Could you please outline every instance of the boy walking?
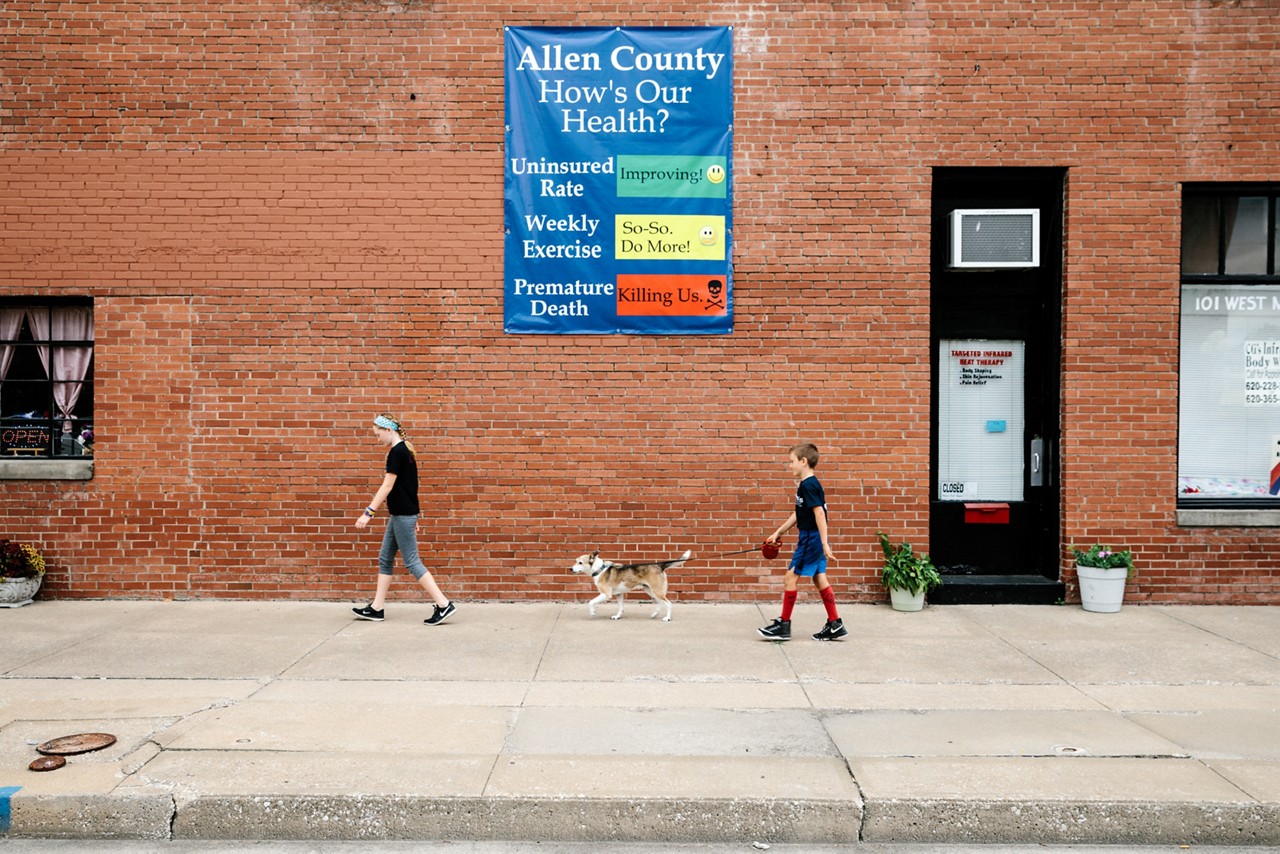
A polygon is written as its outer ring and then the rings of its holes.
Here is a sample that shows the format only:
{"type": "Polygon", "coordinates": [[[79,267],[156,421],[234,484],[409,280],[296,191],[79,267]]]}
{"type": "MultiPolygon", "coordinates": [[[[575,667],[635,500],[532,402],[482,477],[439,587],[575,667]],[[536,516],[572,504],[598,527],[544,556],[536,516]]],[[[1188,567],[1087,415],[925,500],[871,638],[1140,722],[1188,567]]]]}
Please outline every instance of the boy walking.
{"type": "Polygon", "coordinates": [[[767,542],[775,542],[792,527],[798,528],[797,544],[784,579],[784,590],[781,617],[757,631],[762,637],[773,640],[786,641],[791,639],[791,616],[798,594],[798,577],[805,576],[812,578],[826,610],[828,622],[813,637],[818,640],[834,640],[848,634],[838,614],[834,594],[826,577],[827,561],[834,558],[829,543],[824,491],[814,472],[819,460],[818,450],[813,444],[805,443],[794,446],[788,453],[788,468],[797,481],[795,512],[768,538],[767,542]]]}

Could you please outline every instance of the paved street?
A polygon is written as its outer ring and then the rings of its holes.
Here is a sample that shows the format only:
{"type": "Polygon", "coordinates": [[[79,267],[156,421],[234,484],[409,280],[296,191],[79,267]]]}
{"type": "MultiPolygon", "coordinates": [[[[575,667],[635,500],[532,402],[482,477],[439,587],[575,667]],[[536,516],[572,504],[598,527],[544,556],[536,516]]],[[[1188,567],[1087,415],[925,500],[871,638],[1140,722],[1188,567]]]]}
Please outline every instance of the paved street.
{"type": "Polygon", "coordinates": [[[241,851],[250,854],[356,854],[372,850],[384,854],[598,854],[650,854],[659,850],[664,854],[754,854],[763,850],[775,854],[1187,854],[1198,850],[1207,854],[1267,854],[1280,848],[1267,846],[1201,846],[1179,845],[1139,846],[1051,845],[985,845],[858,843],[843,845],[775,844],[765,848],[749,843],[724,844],[716,843],[550,843],[508,842],[284,841],[249,842],[241,841],[106,841],[0,840],[0,852],[7,854],[224,854],[241,851]]]}

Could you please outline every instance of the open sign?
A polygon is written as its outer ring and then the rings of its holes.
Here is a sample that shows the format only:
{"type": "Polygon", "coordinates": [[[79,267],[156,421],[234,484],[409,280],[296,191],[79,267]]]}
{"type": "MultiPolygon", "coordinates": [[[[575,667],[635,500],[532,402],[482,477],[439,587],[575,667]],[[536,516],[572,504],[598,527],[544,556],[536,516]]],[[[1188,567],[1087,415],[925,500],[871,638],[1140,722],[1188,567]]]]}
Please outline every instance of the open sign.
{"type": "Polygon", "coordinates": [[[5,427],[0,430],[0,450],[7,452],[43,452],[49,449],[52,437],[49,428],[32,425],[17,427],[5,427]]]}

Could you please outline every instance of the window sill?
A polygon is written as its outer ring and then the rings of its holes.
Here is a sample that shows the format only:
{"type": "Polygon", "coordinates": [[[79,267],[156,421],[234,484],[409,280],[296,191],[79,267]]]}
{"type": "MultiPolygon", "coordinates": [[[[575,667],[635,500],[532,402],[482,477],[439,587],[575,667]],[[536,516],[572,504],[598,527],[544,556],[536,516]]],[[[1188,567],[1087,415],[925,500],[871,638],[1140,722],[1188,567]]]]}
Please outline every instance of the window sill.
{"type": "Polygon", "coordinates": [[[1181,527],[1280,527],[1280,509],[1177,509],[1176,514],[1177,525],[1181,527]]]}
{"type": "Polygon", "coordinates": [[[94,466],[93,459],[73,459],[34,460],[24,459],[0,459],[0,480],[43,480],[86,481],[92,479],[94,466]]]}

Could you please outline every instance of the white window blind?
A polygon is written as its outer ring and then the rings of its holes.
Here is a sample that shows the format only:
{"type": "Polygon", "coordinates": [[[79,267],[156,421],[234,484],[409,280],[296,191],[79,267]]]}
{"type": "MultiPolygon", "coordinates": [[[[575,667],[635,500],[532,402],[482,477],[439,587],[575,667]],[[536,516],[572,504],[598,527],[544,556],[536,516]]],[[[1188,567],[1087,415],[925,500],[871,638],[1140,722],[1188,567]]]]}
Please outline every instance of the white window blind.
{"type": "Polygon", "coordinates": [[[1181,332],[1179,462],[1179,493],[1182,498],[1273,498],[1272,485],[1280,442],[1280,285],[1187,285],[1182,287],[1181,332]]]}

